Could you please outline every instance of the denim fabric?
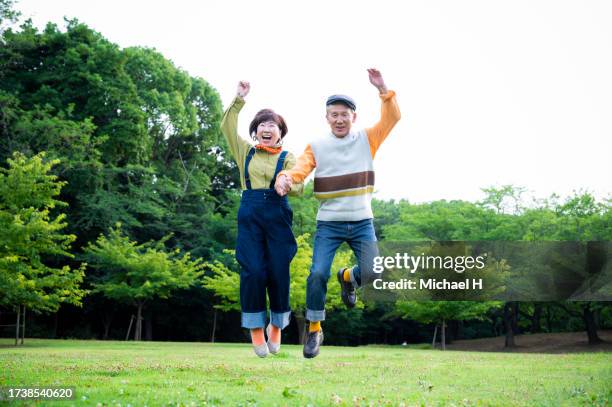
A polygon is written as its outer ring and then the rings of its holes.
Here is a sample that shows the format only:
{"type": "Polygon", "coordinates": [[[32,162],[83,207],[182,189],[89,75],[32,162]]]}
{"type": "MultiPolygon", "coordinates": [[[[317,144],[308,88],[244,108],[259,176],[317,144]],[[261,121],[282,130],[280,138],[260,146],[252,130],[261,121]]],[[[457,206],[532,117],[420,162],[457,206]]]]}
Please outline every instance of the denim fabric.
{"type": "Polygon", "coordinates": [[[279,197],[274,190],[244,190],[242,196],[238,217],[238,234],[236,250],[236,258],[241,267],[240,278],[240,301],[243,314],[242,325],[246,328],[264,328],[267,313],[266,296],[267,291],[274,325],[284,328],[288,322],[290,277],[289,272],[290,263],[297,251],[297,245],[291,227],[293,214],[286,197],[279,197]]]}
{"type": "Polygon", "coordinates": [[[357,259],[358,265],[352,268],[351,280],[357,288],[361,283],[361,269],[359,265],[372,264],[369,258],[377,254],[376,238],[372,218],[358,221],[318,221],[314,243],[312,264],[309,276],[307,280],[307,303],[306,318],[310,321],[321,321],[325,319],[325,305],[328,281],[331,275],[330,269],[337,249],[343,242],[347,242],[353,251],[357,259]],[[369,259],[362,259],[365,255],[369,259]]]}

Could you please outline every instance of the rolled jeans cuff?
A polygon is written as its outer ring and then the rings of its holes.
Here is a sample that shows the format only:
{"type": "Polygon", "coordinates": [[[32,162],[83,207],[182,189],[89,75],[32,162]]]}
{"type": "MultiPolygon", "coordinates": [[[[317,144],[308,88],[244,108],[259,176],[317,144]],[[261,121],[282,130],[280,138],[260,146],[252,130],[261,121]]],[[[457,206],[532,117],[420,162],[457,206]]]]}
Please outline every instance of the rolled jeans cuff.
{"type": "Polygon", "coordinates": [[[267,311],[262,311],[260,312],[250,313],[242,312],[241,319],[242,327],[249,329],[260,328],[264,328],[266,323],[267,315],[267,311]]]}
{"type": "Polygon", "coordinates": [[[316,322],[325,320],[325,310],[313,310],[307,309],[306,312],[306,319],[311,322],[316,322]]]}
{"type": "Polygon", "coordinates": [[[271,311],[270,314],[270,320],[271,324],[281,329],[284,329],[289,323],[291,312],[292,311],[283,312],[279,313],[271,311]]]}

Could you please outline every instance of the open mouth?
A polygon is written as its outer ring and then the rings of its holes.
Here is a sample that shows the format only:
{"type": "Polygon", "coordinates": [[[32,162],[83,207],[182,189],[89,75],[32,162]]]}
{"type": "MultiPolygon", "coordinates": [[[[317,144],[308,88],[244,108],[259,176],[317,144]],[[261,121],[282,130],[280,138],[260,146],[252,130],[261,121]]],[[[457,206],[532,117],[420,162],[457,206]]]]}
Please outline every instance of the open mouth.
{"type": "Polygon", "coordinates": [[[270,135],[264,135],[266,134],[262,135],[262,139],[268,141],[272,140],[272,136],[270,135]]]}

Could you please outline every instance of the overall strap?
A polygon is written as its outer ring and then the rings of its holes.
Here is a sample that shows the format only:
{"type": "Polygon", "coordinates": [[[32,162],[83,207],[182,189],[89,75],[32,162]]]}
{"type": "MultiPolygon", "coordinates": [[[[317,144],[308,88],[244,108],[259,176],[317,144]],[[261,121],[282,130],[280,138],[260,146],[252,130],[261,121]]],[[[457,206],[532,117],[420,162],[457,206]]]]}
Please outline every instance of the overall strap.
{"type": "Polygon", "coordinates": [[[282,151],[278,159],[274,175],[271,181],[270,185],[270,189],[274,189],[276,178],[278,174],[283,168],[284,163],[287,153],[287,151],[282,151]]]}
{"type": "Polygon", "coordinates": [[[255,153],[255,148],[251,148],[248,153],[245,161],[244,174],[246,189],[250,190],[251,189],[251,184],[249,174],[249,164],[252,158],[255,153]]]}

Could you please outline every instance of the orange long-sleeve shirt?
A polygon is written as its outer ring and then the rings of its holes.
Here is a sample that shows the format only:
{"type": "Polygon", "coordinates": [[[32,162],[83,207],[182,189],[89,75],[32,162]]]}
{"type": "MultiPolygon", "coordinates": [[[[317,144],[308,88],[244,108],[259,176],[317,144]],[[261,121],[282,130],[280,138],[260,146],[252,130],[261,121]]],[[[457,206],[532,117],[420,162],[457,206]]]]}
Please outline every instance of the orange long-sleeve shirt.
{"type": "MultiPolygon", "coordinates": [[[[379,121],[372,127],[366,129],[372,158],[374,158],[377,151],[392,129],[399,120],[401,116],[396,100],[394,91],[389,91],[381,96],[381,116],[379,121]]],[[[303,153],[297,158],[295,166],[292,169],[283,171],[279,174],[285,174],[291,176],[293,181],[300,183],[304,181],[316,167],[315,156],[309,143],[303,153]]]]}

